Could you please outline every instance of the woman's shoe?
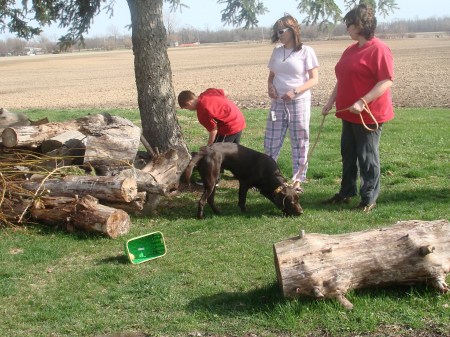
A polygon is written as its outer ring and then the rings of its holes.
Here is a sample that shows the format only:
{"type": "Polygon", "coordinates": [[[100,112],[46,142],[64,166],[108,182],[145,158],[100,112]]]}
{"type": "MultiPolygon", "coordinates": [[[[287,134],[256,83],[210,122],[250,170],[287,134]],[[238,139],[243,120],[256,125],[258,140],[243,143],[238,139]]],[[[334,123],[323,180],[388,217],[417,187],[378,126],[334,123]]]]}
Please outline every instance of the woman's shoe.
{"type": "Polygon", "coordinates": [[[361,212],[367,213],[371,212],[376,206],[376,204],[375,203],[369,204],[361,202],[355,209],[356,210],[363,211],[361,212]]]}

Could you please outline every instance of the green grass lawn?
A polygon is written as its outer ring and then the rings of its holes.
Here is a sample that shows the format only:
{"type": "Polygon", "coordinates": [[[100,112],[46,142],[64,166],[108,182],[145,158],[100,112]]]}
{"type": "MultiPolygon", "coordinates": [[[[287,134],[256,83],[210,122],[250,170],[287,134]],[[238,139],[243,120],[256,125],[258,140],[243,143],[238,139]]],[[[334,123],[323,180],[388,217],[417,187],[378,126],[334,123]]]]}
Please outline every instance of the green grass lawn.
{"type": "MultiPolygon", "coordinates": [[[[274,205],[254,191],[249,191],[247,214],[241,214],[237,205],[237,189],[219,188],[215,198],[224,215],[216,216],[205,206],[206,220],[195,219],[198,193],[184,192],[162,202],[155,216],[134,218],[131,230],[127,235],[114,240],[82,233],[69,233],[41,225],[2,229],[0,233],[0,336],[17,337],[93,336],[110,333],[141,331],[154,336],[242,336],[252,333],[258,336],[415,336],[450,336],[450,298],[425,285],[362,289],[349,292],[348,299],[355,305],[352,311],[345,310],[334,300],[318,301],[307,297],[289,301],[283,298],[277,285],[272,248],[273,244],[298,234],[302,229],[308,232],[335,234],[389,226],[400,220],[430,220],[450,218],[450,158],[449,133],[450,111],[446,109],[397,109],[395,119],[384,126],[381,144],[382,188],[377,207],[370,215],[352,211],[358,200],[344,206],[322,206],[320,201],[338,192],[340,173],[340,121],[332,116],[327,117],[316,149],[310,161],[308,177],[301,203],[306,213],[297,218],[284,218],[274,205]],[[167,255],[139,265],[129,264],[124,253],[124,244],[129,238],[161,230],[166,241],[167,255]]],[[[246,110],[247,127],[242,139],[243,145],[262,151],[266,110],[246,110]]],[[[190,149],[195,150],[206,142],[208,133],[197,123],[195,115],[188,111],[179,111],[179,121],[190,149]]],[[[78,117],[101,111],[83,110],[58,111],[24,111],[33,121],[46,116],[52,121],[78,117]]],[[[291,176],[290,149],[287,138],[279,163],[285,177],[291,176]]],[[[322,117],[318,109],[314,109],[311,124],[311,140],[315,140],[322,117]]],[[[113,110],[109,112],[139,123],[138,111],[113,110]]]]}

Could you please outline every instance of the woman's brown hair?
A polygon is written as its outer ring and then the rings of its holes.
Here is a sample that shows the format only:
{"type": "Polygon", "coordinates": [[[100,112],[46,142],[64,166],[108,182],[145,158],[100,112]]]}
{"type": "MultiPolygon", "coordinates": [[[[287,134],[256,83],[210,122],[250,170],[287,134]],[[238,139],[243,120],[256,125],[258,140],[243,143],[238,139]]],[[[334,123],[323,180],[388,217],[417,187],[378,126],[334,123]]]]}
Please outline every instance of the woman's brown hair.
{"type": "Polygon", "coordinates": [[[273,26],[271,40],[273,44],[279,41],[278,30],[285,28],[289,28],[293,33],[295,46],[294,49],[296,52],[302,48],[302,44],[300,36],[300,26],[295,18],[289,14],[285,14],[282,18],[278,19],[273,26]]]}
{"type": "Polygon", "coordinates": [[[344,16],[343,20],[347,27],[351,25],[351,24],[355,25],[361,29],[359,35],[364,36],[368,40],[372,39],[374,36],[377,24],[377,22],[373,8],[364,4],[360,4],[355,8],[351,10],[344,16]]]}

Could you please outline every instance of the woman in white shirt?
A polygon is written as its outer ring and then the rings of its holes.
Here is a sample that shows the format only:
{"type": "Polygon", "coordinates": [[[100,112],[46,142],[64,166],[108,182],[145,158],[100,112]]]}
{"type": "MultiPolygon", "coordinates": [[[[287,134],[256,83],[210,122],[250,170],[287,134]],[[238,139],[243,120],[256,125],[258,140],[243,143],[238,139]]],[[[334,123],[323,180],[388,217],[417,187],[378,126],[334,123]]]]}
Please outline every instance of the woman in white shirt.
{"type": "Polygon", "coordinates": [[[307,157],[309,146],[309,129],[311,105],[311,94],[310,89],[318,83],[318,62],[315,52],[311,47],[303,45],[300,36],[300,27],[296,19],[289,15],[285,15],[274,24],[273,29],[272,42],[278,44],[273,51],[268,66],[269,70],[268,83],[268,95],[272,99],[270,112],[268,117],[264,142],[265,153],[277,160],[288,129],[290,135],[292,155],[292,164],[293,170],[292,175],[293,187],[302,192],[301,184],[306,180],[307,164],[307,157]]]}

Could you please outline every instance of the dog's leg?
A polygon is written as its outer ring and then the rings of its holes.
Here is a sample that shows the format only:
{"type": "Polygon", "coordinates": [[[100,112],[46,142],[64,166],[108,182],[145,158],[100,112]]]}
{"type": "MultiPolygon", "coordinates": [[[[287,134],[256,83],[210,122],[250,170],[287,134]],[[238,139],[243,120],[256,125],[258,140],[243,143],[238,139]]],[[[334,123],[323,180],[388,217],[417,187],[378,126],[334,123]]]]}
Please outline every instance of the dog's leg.
{"type": "Polygon", "coordinates": [[[221,158],[218,159],[216,154],[214,153],[209,156],[205,156],[204,160],[200,161],[197,167],[203,182],[204,191],[200,199],[198,205],[197,216],[200,220],[204,218],[204,206],[207,201],[215,214],[220,214],[219,210],[215,205],[214,198],[217,180],[220,174],[221,158]]]}
{"type": "Polygon", "coordinates": [[[210,173],[206,183],[205,186],[208,190],[212,190],[207,200],[208,203],[212,209],[214,213],[219,214],[221,213],[219,209],[216,207],[214,197],[215,199],[216,184],[219,178],[220,174],[220,162],[219,160],[215,160],[212,164],[211,166],[211,170],[208,172],[210,173]]]}
{"type": "Polygon", "coordinates": [[[198,203],[197,218],[199,219],[203,219],[204,217],[204,206],[211,192],[212,191],[208,191],[205,187],[205,189],[198,203]]]}
{"type": "Polygon", "coordinates": [[[215,196],[216,187],[215,184],[214,184],[212,192],[207,200],[208,203],[212,209],[214,213],[219,214],[221,214],[220,210],[216,207],[214,198],[215,196]]]}
{"type": "Polygon", "coordinates": [[[246,200],[248,189],[251,187],[240,181],[239,182],[239,198],[238,205],[240,208],[242,212],[246,212],[246,200]]]}

